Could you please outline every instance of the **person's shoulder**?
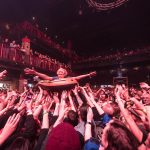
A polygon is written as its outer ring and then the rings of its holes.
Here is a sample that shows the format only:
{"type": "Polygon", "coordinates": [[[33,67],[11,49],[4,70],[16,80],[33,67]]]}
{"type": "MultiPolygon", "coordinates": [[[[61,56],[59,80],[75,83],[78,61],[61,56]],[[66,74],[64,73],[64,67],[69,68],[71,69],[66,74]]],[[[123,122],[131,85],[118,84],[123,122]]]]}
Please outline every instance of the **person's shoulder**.
{"type": "Polygon", "coordinates": [[[92,137],[90,139],[86,141],[84,146],[84,150],[91,150],[89,149],[99,150],[100,144],[100,142],[96,139],[92,137]]]}

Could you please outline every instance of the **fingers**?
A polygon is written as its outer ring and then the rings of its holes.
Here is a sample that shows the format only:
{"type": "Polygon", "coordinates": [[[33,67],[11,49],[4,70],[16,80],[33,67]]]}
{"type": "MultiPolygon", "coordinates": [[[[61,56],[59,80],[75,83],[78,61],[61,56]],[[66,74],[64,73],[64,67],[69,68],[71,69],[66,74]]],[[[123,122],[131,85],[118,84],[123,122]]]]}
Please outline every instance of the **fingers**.
{"type": "Polygon", "coordinates": [[[27,68],[24,69],[25,74],[30,74],[32,70],[33,69],[27,68]]]}
{"type": "Polygon", "coordinates": [[[7,121],[6,124],[11,122],[11,120],[12,116],[10,116],[7,121]]]}
{"type": "Polygon", "coordinates": [[[67,106],[64,110],[64,114],[69,111],[69,108],[67,106]]]}
{"type": "Polygon", "coordinates": [[[29,68],[25,68],[24,71],[25,73],[29,71],[29,68]]]}
{"type": "Polygon", "coordinates": [[[15,118],[16,114],[14,114],[8,118],[7,123],[12,123],[13,119],[15,118]]]}
{"type": "Polygon", "coordinates": [[[6,76],[7,70],[3,70],[5,71],[0,72],[0,79],[1,79],[6,76]]]}
{"type": "Polygon", "coordinates": [[[63,98],[61,99],[66,99],[67,95],[67,91],[63,91],[61,97],[63,98]]]}
{"type": "Polygon", "coordinates": [[[20,114],[18,113],[15,117],[12,123],[15,128],[18,123],[20,119],[20,114]]]}
{"type": "Polygon", "coordinates": [[[6,75],[7,71],[8,70],[5,70],[1,72],[3,75],[6,75]]]}
{"type": "Polygon", "coordinates": [[[18,123],[20,119],[20,115],[19,112],[16,116],[16,114],[14,114],[8,118],[7,123],[5,124],[10,124],[11,127],[15,127],[18,123]]]}

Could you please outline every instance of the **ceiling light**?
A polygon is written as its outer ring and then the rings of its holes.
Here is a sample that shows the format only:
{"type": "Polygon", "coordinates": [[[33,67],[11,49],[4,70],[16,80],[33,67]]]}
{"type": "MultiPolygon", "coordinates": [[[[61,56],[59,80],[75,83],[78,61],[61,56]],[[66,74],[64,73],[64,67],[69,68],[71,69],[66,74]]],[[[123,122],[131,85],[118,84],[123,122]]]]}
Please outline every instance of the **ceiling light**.
{"type": "Polygon", "coordinates": [[[32,20],[35,20],[35,17],[33,15],[32,20]]]}
{"type": "Polygon", "coordinates": [[[8,31],[10,28],[9,24],[6,24],[5,27],[8,31]]]}
{"type": "Polygon", "coordinates": [[[110,2],[104,2],[96,0],[86,0],[89,6],[90,7],[94,8],[98,11],[110,10],[111,9],[116,8],[122,5],[129,0],[113,0],[110,2]]]}
{"type": "Polygon", "coordinates": [[[134,67],[133,70],[138,71],[139,69],[139,67],[134,67]]]}

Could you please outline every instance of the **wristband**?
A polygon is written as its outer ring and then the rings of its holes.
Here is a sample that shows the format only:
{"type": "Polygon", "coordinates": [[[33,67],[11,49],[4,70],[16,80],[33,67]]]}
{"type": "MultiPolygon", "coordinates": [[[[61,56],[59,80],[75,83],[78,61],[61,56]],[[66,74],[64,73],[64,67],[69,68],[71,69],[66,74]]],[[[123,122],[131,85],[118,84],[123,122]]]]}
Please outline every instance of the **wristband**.
{"type": "Polygon", "coordinates": [[[43,115],[44,115],[49,113],[47,111],[43,111],[43,115]]]}
{"type": "Polygon", "coordinates": [[[27,110],[27,114],[32,114],[32,110],[27,110]]]}

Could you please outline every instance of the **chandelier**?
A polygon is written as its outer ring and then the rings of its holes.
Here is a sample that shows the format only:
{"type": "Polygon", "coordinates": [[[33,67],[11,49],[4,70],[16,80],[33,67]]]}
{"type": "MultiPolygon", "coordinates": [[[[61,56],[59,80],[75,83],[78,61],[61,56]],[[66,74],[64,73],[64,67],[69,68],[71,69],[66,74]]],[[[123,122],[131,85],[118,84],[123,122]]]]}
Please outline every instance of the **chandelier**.
{"type": "Polygon", "coordinates": [[[88,2],[89,7],[96,9],[98,11],[103,11],[108,10],[119,7],[120,6],[127,2],[129,0],[86,0],[87,4],[88,2]]]}

